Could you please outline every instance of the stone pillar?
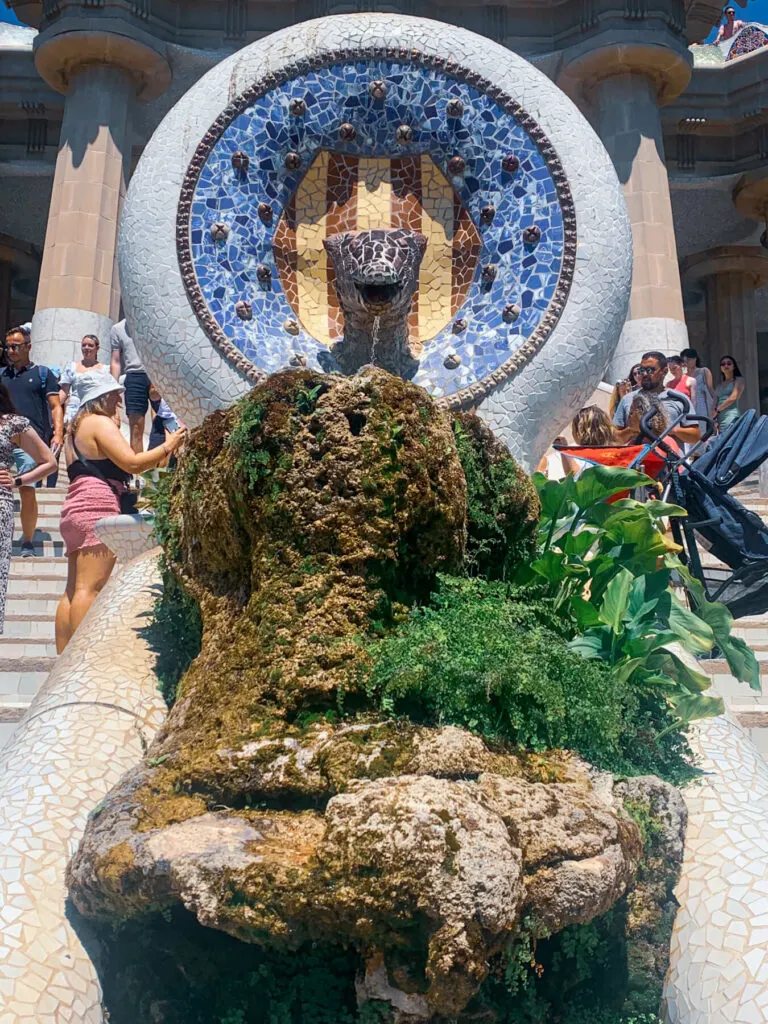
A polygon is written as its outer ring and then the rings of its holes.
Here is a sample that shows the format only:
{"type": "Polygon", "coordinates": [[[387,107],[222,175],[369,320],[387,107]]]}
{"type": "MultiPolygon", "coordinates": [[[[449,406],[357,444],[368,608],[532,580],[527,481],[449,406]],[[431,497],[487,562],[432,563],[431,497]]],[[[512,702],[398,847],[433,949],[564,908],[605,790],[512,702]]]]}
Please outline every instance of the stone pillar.
{"type": "Polygon", "coordinates": [[[686,282],[702,282],[705,291],[707,324],[707,351],[703,354],[708,361],[716,384],[719,379],[719,361],[724,354],[731,354],[740,366],[745,382],[745,395],[740,408],[759,408],[759,373],[754,291],[768,281],[768,253],[758,247],[744,246],[721,246],[686,259],[683,264],[683,274],[686,282]]]}
{"type": "Polygon", "coordinates": [[[101,33],[64,32],[47,40],[44,33],[36,52],[36,66],[45,81],[67,95],[50,206],[33,330],[33,352],[36,362],[60,366],[78,355],[81,337],[88,332],[100,336],[105,353],[108,330],[119,315],[120,296],[116,259],[117,234],[130,163],[130,116],[134,98],[148,99],[160,94],[171,81],[166,60],[143,43],[101,33]]]}
{"type": "Polygon", "coordinates": [[[624,376],[645,351],[656,349],[668,354],[687,348],[688,336],[685,324],[672,211],[659,108],[685,89],[691,74],[688,54],[663,46],[640,44],[599,48],[571,61],[558,82],[583,106],[590,108],[598,131],[614,163],[625,194],[633,233],[634,253],[633,284],[628,318],[605,378],[611,382],[624,376]]]}

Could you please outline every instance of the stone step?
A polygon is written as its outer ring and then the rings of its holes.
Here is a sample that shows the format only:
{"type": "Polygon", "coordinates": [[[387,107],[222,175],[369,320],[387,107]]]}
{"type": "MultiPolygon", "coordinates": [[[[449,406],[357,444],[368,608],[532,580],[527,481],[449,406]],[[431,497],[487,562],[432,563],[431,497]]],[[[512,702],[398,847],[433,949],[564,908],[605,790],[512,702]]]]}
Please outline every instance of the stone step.
{"type": "MultiPolygon", "coordinates": [[[[36,645],[33,653],[11,655],[7,656],[4,652],[2,644],[2,638],[0,638],[0,671],[19,674],[40,673],[47,677],[56,660],[55,654],[48,654],[41,650],[44,645],[36,645]]],[[[13,641],[15,645],[19,641],[13,641]]]]}
{"type": "Polygon", "coordinates": [[[40,637],[15,637],[7,635],[7,625],[6,632],[0,639],[0,667],[4,670],[11,670],[19,661],[40,663],[41,659],[56,659],[56,649],[52,629],[50,638],[40,637]]]}
{"type": "MultiPolygon", "coordinates": [[[[48,506],[53,506],[60,507],[64,502],[66,497],[67,491],[63,490],[41,488],[36,490],[36,496],[39,507],[48,506]]],[[[17,512],[20,511],[20,498],[15,498],[14,503],[14,507],[17,512]]]]}
{"type": "Polygon", "coordinates": [[[18,597],[23,598],[28,597],[37,600],[56,599],[61,596],[66,582],[67,576],[65,563],[63,567],[64,571],[55,573],[48,571],[36,575],[20,573],[10,579],[8,587],[8,600],[18,597]]]}
{"type": "Polygon", "coordinates": [[[52,576],[58,578],[62,576],[66,578],[68,566],[67,557],[49,555],[26,559],[19,556],[12,557],[10,575],[11,582],[15,579],[28,577],[41,578],[52,576]]]}
{"type": "Polygon", "coordinates": [[[7,640],[18,640],[23,641],[39,639],[52,642],[54,635],[54,614],[38,615],[23,615],[6,614],[3,638],[7,640]]]}
{"type": "Polygon", "coordinates": [[[17,704],[31,701],[32,697],[36,694],[48,676],[48,671],[32,671],[4,670],[0,669],[0,705],[17,704]]]}
{"type": "Polygon", "coordinates": [[[43,617],[49,619],[55,616],[56,609],[64,589],[63,585],[59,594],[17,594],[9,595],[6,600],[6,620],[12,617],[43,617]]]}
{"type": "MultiPolygon", "coordinates": [[[[49,534],[37,534],[33,541],[36,556],[41,557],[64,557],[64,544],[60,537],[53,537],[49,534]]],[[[12,554],[18,557],[21,553],[21,543],[17,537],[13,544],[12,554]]]]}
{"type": "MultiPolygon", "coordinates": [[[[43,535],[50,534],[60,540],[60,526],[61,518],[60,511],[56,510],[52,512],[48,509],[42,508],[39,513],[36,526],[36,532],[43,535]]],[[[18,515],[15,520],[15,536],[20,537],[22,529],[21,520],[18,515]]]]}

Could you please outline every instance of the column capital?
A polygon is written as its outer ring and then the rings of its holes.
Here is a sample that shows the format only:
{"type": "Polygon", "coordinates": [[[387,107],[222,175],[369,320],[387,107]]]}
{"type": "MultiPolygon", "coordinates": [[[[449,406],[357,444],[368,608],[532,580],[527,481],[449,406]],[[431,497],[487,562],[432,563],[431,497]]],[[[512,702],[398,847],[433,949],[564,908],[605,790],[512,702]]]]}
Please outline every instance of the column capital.
{"type": "Polygon", "coordinates": [[[743,176],[736,185],[733,192],[733,202],[740,214],[748,218],[761,222],[768,222],[768,175],[764,169],[759,169],[743,176]]]}
{"type": "Polygon", "coordinates": [[[72,82],[82,68],[96,65],[107,66],[123,72],[133,81],[136,97],[141,102],[148,102],[163,94],[171,84],[172,74],[167,58],[152,46],[127,34],[108,31],[80,31],[48,29],[35,40],[35,63],[38,73],[51,88],[66,95],[70,90],[72,82]]]}
{"type": "Polygon", "coordinates": [[[727,245],[717,247],[686,257],[681,264],[681,276],[686,284],[693,284],[708,278],[724,274],[741,275],[754,290],[768,282],[768,253],[759,246],[749,246],[727,245]]]}
{"type": "Polygon", "coordinates": [[[603,82],[617,76],[626,74],[642,76],[651,82],[655,89],[659,106],[663,106],[673,101],[686,89],[692,75],[692,58],[687,50],[674,48],[659,43],[639,41],[635,43],[606,44],[575,55],[566,61],[556,83],[571,96],[580,94],[587,97],[603,82]]]}

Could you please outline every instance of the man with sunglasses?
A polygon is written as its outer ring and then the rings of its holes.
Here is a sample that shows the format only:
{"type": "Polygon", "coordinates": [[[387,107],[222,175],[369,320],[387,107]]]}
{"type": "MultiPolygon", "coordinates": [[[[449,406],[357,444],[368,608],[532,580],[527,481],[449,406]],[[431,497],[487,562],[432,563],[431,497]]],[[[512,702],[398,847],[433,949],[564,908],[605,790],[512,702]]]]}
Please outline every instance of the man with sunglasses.
{"type": "MultiPolygon", "coordinates": [[[[639,378],[641,388],[645,393],[656,397],[668,423],[674,422],[683,410],[683,404],[689,414],[694,414],[694,409],[689,399],[684,394],[664,388],[664,382],[668,368],[667,358],[660,352],[652,351],[645,354],[636,373],[639,378]]],[[[613,425],[623,430],[629,426],[630,412],[635,396],[631,391],[620,401],[613,418],[613,425]]],[[[693,444],[699,441],[701,435],[698,425],[676,427],[671,436],[684,443],[693,444]]]]}
{"type": "MultiPolygon", "coordinates": [[[[59,396],[59,379],[49,367],[35,365],[30,359],[31,337],[28,327],[13,328],[6,336],[5,347],[7,365],[0,369],[0,375],[9,392],[17,412],[26,417],[43,441],[50,446],[57,460],[63,444],[63,412],[59,396]]],[[[22,538],[21,557],[30,557],[35,555],[33,540],[38,518],[38,508],[34,486],[20,487],[22,538]]],[[[33,468],[30,457],[17,448],[14,453],[16,472],[19,476],[33,468]]]]}
{"type": "Polygon", "coordinates": [[[720,26],[715,41],[716,44],[729,40],[739,31],[744,27],[745,22],[741,20],[735,20],[736,11],[734,7],[729,5],[725,10],[724,14],[725,18],[725,23],[720,26]]]}

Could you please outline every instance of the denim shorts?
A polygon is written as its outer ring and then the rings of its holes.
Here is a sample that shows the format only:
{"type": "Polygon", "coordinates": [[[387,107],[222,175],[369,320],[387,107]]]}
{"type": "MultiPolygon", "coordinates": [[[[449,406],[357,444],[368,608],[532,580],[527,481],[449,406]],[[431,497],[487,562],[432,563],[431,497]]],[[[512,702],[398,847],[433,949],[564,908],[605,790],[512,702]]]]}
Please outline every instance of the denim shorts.
{"type": "MultiPolygon", "coordinates": [[[[37,465],[34,459],[21,448],[14,448],[13,454],[16,471],[15,475],[20,476],[33,470],[37,465]]],[[[34,484],[28,486],[42,487],[42,481],[38,481],[34,484]]]]}

